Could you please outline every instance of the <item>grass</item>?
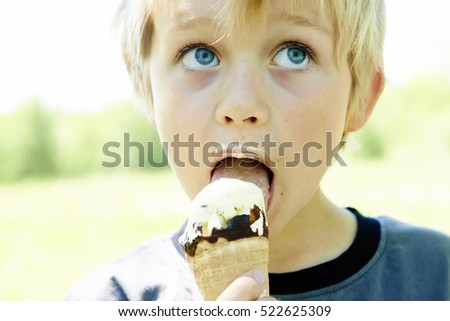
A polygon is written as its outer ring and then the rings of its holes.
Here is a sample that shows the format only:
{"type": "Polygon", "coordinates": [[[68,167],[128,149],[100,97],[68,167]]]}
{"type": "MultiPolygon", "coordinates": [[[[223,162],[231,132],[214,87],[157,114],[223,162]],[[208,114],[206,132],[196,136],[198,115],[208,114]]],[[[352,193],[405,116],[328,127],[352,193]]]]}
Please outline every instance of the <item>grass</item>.
{"type": "MultiPolygon", "coordinates": [[[[186,214],[189,203],[173,175],[168,171],[151,172],[137,171],[111,171],[110,173],[71,179],[33,180],[0,186],[0,263],[0,300],[61,300],[69,288],[83,275],[98,265],[118,257],[137,245],[154,236],[179,228],[186,214]]],[[[335,167],[330,169],[323,183],[323,188],[332,199],[342,206],[353,206],[370,216],[385,214],[413,223],[428,226],[450,234],[450,221],[446,215],[450,207],[449,188],[450,175],[445,162],[434,164],[413,164],[406,166],[393,163],[366,163],[350,162],[348,167],[335,167]]]]}
{"type": "Polygon", "coordinates": [[[64,180],[28,181],[0,187],[0,233],[2,240],[0,244],[0,300],[61,300],[71,285],[95,266],[118,257],[131,248],[151,237],[179,227],[182,221],[187,201],[172,175],[167,172],[152,174],[140,174],[135,173],[119,173],[64,180]]]}

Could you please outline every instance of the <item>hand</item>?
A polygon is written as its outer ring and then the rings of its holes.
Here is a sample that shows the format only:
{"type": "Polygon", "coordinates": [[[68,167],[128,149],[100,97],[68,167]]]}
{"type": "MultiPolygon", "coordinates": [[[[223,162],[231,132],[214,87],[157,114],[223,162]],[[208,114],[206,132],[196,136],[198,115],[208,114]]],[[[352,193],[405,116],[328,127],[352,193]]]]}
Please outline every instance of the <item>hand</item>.
{"type": "Polygon", "coordinates": [[[220,301],[252,301],[261,300],[268,301],[275,300],[274,298],[266,296],[260,297],[266,287],[268,281],[266,275],[261,271],[256,269],[245,273],[230,284],[222,293],[217,300],[220,301]]]}

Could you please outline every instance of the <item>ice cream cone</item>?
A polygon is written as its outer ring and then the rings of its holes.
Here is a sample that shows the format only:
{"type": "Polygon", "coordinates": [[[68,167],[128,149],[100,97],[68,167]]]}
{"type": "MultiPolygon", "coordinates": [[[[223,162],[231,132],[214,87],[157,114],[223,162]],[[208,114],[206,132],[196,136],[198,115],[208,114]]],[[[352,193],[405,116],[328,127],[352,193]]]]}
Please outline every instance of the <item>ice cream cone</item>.
{"type": "MultiPolygon", "coordinates": [[[[205,300],[216,300],[229,284],[244,273],[253,269],[256,267],[268,275],[268,238],[261,236],[255,236],[229,241],[220,237],[216,243],[210,243],[205,240],[198,243],[195,256],[187,256],[188,262],[193,272],[198,286],[205,300]]],[[[269,288],[267,284],[265,295],[269,295],[269,288]]]]}
{"type": "MultiPolygon", "coordinates": [[[[238,179],[222,177],[203,188],[193,200],[185,231],[179,240],[186,254],[187,260],[194,274],[198,286],[205,300],[216,300],[229,284],[243,274],[253,269],[257,268],[268,275],[268,227],[265,206],[266,202],[262,189],[253,183],[238,179]]],[[[268,287],[263,295],[269,295],[268,287]]]]}

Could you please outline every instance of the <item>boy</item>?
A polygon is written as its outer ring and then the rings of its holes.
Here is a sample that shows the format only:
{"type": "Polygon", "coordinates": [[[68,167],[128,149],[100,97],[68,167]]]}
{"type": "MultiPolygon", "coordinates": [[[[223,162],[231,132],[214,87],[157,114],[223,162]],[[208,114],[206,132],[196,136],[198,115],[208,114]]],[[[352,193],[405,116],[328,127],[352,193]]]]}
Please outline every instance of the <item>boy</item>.
{"type": "MultiPolygon", "coordinates": [[[[270,192],[268,212],[270,250],[269,280],[258,270],[250,271],[231,284],[218,299],[225,300],[256,300],[269,281],[272,298],[285,300],[450,300],[450,238],[440,233],[407,225],[386,217],[368,218],[353,209],[339,208],[325,197],[319,187],[333,151],[345,135],[362,127],[368,119],[383,88],[382,47],[384,32],[384,5],[381,1],[331,1],[209,0],[127,1],[123,2],[119,17],[123,27],[123,53],[134,85],[163,141],[168,143],[167,155],[172,168],[189,197],[193,198],[210,181],[218,161],[228,158],[248,158],[263,165],[270,178],[270,192]],[[172,148],[181,142],[192,142],[197,148],[172,148]]],[[[131,300],[196,300],[201,298],[178,242],[180,232],[151,241],[122,259],[97,270],[74,288],[68,299],[131,300]]]]}

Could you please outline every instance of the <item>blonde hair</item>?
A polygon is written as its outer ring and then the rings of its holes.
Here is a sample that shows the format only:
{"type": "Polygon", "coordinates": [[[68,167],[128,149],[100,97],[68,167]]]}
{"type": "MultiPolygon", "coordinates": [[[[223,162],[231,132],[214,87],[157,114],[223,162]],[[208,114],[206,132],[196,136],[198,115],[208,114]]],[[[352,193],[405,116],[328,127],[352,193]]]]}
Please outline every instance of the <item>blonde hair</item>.
{"type": "MultiPolygon", "coordinates": [[[[327,16],[331,17],[336,46],[335,50],[337,63],[346,56],[352,77],[352,88],[347,115],[347,120],[359,117],[359,113],[365,104],[366,94],[370,86],[370,81],[376,71],[383,69],[383,48],[385,28],[385,11],[384,0],[317,0],[310,3],[317,8],[320,17],[327,16]]],[[[151,37],[153,29],[152,9],[156,1],[161,4],[165,1],[157,0],[123,0],[116,17],[122,39],[122,51],[125,62],[137,95],[146,106],[152,106],[152,97],[148,63],[149,63],[151,37]]],[[[253,21],[269,10],[271,5],[275,4],[279,1],[267,0],[227,0],[219,12],[218,19],[219,24],[229,30],[242,28],[244,24],[253,21]]],[[[298,8],[306,0],[290,0],[291,8],[298,8]]]]}

